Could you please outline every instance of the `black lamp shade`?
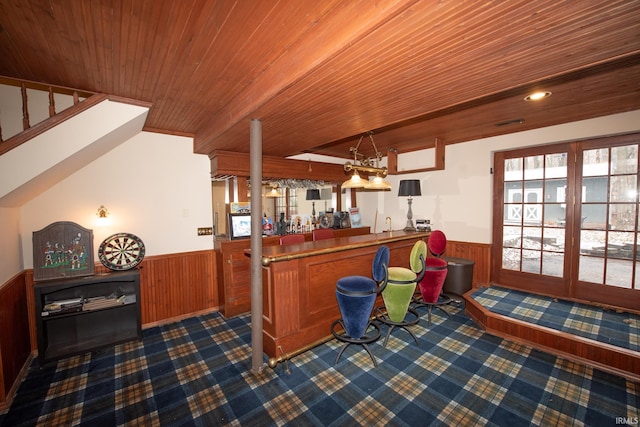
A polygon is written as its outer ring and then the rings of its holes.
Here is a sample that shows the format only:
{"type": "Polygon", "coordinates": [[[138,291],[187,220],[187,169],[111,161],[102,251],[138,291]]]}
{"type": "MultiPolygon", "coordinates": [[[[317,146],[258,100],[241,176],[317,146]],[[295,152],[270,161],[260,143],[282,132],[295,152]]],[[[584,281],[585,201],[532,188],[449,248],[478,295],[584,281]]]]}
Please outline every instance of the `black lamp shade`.
{"type": "Polygon", "coordinates": [[[416,180],[400,180],[399,187],[398,196],[421,196],[420,180],[414,179],[416,180]]]}
{"type": "Polygon", "coordinates": [[[321,200],[320,195],[320,190],[318,189],[307,189],[306,196],[306,200],[321,200]]]}

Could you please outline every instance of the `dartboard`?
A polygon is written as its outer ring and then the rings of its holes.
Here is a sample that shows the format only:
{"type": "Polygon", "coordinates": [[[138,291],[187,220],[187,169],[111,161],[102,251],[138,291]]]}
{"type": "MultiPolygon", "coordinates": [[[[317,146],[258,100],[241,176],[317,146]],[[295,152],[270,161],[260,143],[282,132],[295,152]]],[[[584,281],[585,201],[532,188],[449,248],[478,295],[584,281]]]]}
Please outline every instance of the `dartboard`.
{"type": "Polygon", "coordinates": [[[128,270],[133,268],[139,264],[143,259],[145,254],[145,246],[140,238],[130,233],[117,233],[105,239],[101,244],[98,250],[98,256],[101,263],[106,267],[112,270],[128,270]]]}

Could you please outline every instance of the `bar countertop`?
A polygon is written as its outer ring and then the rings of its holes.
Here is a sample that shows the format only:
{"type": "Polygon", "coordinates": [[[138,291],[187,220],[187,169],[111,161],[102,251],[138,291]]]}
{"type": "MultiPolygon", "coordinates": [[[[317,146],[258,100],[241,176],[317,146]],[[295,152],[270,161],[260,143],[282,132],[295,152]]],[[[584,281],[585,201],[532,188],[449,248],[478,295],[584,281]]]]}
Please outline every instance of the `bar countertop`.
{"type": "MultiPolygon", "coordinates": [[[[263,266],[268,266],[272,263],[277,262],[286,261],[318,255],[346,251],[352,249],[378,245],[396,241],[426,237],[430,233],[424,232],[407,232],[400,230],[393,230],[379,233],[354,236],[338,237],[330,239],[306,242],[298,244],[269,246],[262,248],[262,258],[261,262],[263,266]]],[[[250,255],[250,249],[245,251],[246,255],[250,255]]]]}

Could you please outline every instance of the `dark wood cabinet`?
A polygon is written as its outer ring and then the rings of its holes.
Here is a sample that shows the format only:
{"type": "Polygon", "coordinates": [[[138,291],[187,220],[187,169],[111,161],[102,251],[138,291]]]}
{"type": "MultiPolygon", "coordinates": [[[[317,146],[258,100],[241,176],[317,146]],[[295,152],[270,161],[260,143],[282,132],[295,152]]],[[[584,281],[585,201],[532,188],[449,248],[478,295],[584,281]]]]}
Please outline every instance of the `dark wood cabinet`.
{"type": "Polygon", "coordinates": [[[35,303],[39,361],[41,365],[66,357],[84,353],[127,341],[141,338],[141,331],[139,270],[135,269],[123,272],[114,272],[79,278],[49,281],[34,284],[34,299],[35,303]]]}

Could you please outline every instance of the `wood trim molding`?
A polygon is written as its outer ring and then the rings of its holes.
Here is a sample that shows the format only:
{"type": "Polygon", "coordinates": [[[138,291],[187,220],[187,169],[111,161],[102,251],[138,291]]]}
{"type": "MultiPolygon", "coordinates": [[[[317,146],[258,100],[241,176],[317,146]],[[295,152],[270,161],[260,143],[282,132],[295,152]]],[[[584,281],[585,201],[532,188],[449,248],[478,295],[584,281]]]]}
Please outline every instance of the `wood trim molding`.
{"type": "Polygon", "coordinates": [[[17,79],[0,75],[0,84],[18,87],[24,86],[25,88],[46,92],[50,91],[56,93],[73,96],[75,94],[87,98],[97,93],[94,92],[76,89],[63,86],[51,85],[29,80],[17,79]]]}
{"type": "MultiPolygon", "coordinates": [[[[291,159],[269,156],[262,156],[263,168],[263,177],[268,178],[284,178],[318,180],[329,182],[341,183],[347,178],[342,164],[335,164],[291,159]]],[[[227,176],[250,177],[250,158],[248,153],[233,152],[227,151],[216,151],[210,156],[211,164],[211,173],[212,177],[221,176],[227,176]]]]}
{"type": "Polygon", "coordinates": [[[445,170],[445,145],[444,141],[435,137],[434,142],[435,154],[434,152],[435,161],[435,165],[432,167],[407,170],[398,170],[398,156],[399,152],[396,150],[389,150],[387,153],[387,166],[389,175],[395,175],[442,170],[445,170]]]}
{"type": "Polygon", "coordinates": [[[90,97],[81,102],[70,107],[52,117],[32,126],[28,129],[15,135],[0,144],[0,155],[1,155],[45,132],[51,129],[61,123],[73,117],[107,99],[107,95],[97,94],[90,97]]]}

